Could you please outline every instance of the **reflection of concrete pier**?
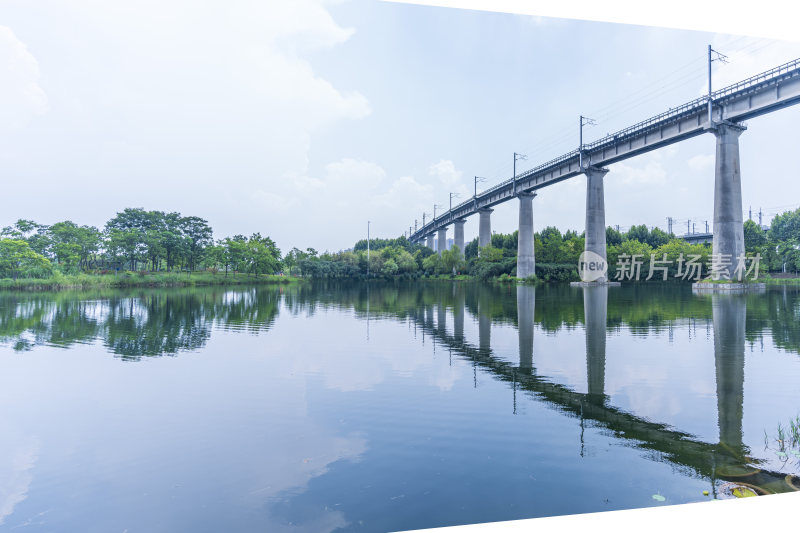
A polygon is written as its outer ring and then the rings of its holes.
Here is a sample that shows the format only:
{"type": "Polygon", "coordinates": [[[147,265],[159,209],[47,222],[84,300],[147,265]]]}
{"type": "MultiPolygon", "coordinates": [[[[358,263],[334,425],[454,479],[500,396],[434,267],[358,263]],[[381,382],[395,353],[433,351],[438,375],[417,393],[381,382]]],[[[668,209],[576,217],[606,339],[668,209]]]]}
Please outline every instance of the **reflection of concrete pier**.
{"type": "Polygon", "coordinates": [[[454,289],[455,290],[453,315],[454,319],[454,336],[457,340],[462,341],[464,340],[464,327],[465,305],[465,294],[463,289],[460,285],[456,285],[454,289]]]}
{"type": "MultiPolygon", "coordinates": [[[[587,366],[589,394],[579,393],[538,374],[531,364],[528,373],[495,355],[489,345],[490,317],[487,298],[479,298],[479,347],[428,326],[423,326],[442,344],[472,363],[474,369],[478,368],[513,387],[516,402],[522,392],[533,393],[532,398],[558,408],[562,412],[606,428],[617,438],[626,440],[632,447],[659,452],[650,456],[656,460],[690,468],[703,478],[749,483],[771,492],[787,492],[792,490],[785,480],[785,472],[758,470],[748,465],[747,450],[742,444],[742,406],[745,316],[744,299],[732,300],[729,295],[716,295],[713,306],[720,434],[720,443],[704,442],[689,434],[678,431],[668,425],[649,420],[617,408],[605,401],[604,385],[608,286],[598,286],[584,289],[584,308],[586,327],[587,366]]],[[[520,327],[520,367],[525,367],[528,355],[532,353],[532,331],[534,307],[532,293],[517,291],[517,315],[520,327]]]]}
{"type": "Polygon", "coordinates": [[[606,340],[608,285],[599,285],[597,286],[583,288],[586,343],[586,354],[588,393],[592,400],[602,402],[604,398],[605,377],[606,340]]]}
{"type": "Polygon", "coordinates": [[[489,299],[487,294],[481,294],[479,298],[479,349],[487,353],[491,350],[491,317],[489,314],[489,299]]]}
{"type": "Polygon", "coordinates": [[[712,306],[714,333],[714,347],[718,408],[719,439],[721,444],[727,445],[733,450],[741,453],[743,449],[743,434],[742,429],[745,339],[746,301],[743,296],[738,295],[712,294],[712,306]]]}
{"type": "Polygon", "coordinates": [[[535,298],[535,287],[527,285],[517,285],[517,307],[519,350],[519,367],[521,372],[528,373],[532,370],[534,326],[535,298]]]}
{"type": "Polygon", "coordinates": [[[425,326],[430,329],[433,329],[433,306],[429,305],[425,307],[425,326]]]}

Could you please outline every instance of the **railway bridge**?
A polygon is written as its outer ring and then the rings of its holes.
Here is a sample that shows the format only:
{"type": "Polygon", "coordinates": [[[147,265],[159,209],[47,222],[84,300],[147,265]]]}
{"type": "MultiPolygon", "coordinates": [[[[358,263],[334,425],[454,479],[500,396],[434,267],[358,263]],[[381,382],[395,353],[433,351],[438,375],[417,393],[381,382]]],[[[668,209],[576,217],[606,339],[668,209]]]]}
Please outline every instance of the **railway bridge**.
{"type": "MultiPolygon", "coordinates": [[[[579,148],[519,174],[455,206],[414,230],[409,237],[412,242],[425,243],[433,249],[434,235],[438,233],[438,252],[442,252],[446,247],[448,227],[453,226],[455,245],[464,252],[464,224],[467,217],[477,214],[479,218],[479,247],[489,245],[491,237],[491,215],[494,206],[515,199],[519,200],[519,223],[517,265],[517,277],[526,277],[534,274],[535,266],[533,216],[533,200],[539,189],[582,175],[586,176],[585,250],[606,257],[604,182],[609,165],[703,134],[711,134],[716,137],[713,255],[736,258],[744,253],[743,217],[739,149],[739,137],[746,131],[745,120],[776,111],[800,102],[800,58],[799,58],[694,100],[587,144],[581,143],[579,148]]],[[[720,265],[719,273],[731,275],[732,265],[720,265]]],[[[602,277],[597,282],[607,281],[607,277],[602,277]]]]}

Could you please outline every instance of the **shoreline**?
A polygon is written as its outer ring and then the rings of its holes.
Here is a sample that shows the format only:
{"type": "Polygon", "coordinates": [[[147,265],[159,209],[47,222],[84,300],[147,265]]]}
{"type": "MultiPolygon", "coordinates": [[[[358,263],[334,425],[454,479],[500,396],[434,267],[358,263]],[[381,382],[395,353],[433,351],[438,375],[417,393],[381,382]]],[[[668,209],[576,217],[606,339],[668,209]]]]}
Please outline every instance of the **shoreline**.
{"type": "MultiPolygon", "coordinates": [[[[418,281],[477,282],[509,284],[571,284],[575,282],[507,277],[503,276],[482,280],[477,277],[463,274],[457,275],[441,275],[422,276],[415,278],[321,278],[273,275],[232,274],[201,272],[191,273],[134,273],[127,271],[117,274],[93,274],[59,275],[44,279],[34,278],[19,279],[15,281],[10,279],[0,279],[0,291],[54,292],[70,290],[132,288],[157,288],[207,286],[281,285],[315,281],[351,281],[372,282],[418,281]]],[[[758,284],[777,286],[800,286],[800,278],[763,278],[758,284]]]]}
{"type": "Polygon", "coordinates": [[[265,284],[266,285],[277,285],[303,282],[303,278],[292,276],[239,274],[235,275],[230,274],[201,272],[195,273],[138,273],[124,272],[116,275],[110,274],[93,274],[61,275],[41,279],[33,278],[13,280],[9,279],[0,279],[0,291],[56,292],[60,291],[90,289],[191,287],[194,286],[228,286],[265,284]]]}

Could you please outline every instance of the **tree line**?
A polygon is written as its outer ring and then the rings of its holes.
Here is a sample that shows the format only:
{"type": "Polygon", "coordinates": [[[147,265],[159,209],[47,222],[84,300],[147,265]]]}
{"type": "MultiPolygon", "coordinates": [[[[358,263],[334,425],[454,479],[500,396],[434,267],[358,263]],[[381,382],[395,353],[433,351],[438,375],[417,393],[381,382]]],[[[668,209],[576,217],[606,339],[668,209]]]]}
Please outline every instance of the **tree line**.
{"type": "MultiPolygon", "coordinates": [[[[477,238],[467,244],[463,254],[455,247],[439,255],[426,246],[410,242],[405,237],[369,240],[359,240],[350,250],[321,253],[312,248],[294,248],[283,257],[273,240],[256,232],[249,236],[237,235],[214,241],[212,229],[205,219],[173,212],[147,211],[141,208],[129,208],[118,213],[101,229],[91,226],[80,226],[69,220],[46,226],[27,219],[0,229],[0,278],[40,278],[50,276],[56,271],[66,274],[89,272],[109,273],[123,270],[143,272],[193,271],[200,269],[230,273],[270,274],[280,272],[317,278],[414,278],[433,275],[464,274],[483,279],[515,276],[518,233],[492,235],[490,245],[479,249],[477,238]]],[[[711,245],[689,244],[660,229],[638,225],[622,233],[610,227],[606,229],[607,255],[611,276],[620,255],[641,255],[644,259],[643,270],[648,269],[651,255],[673,261],[669,275],[673,275],[678,256],[698,255],[702,264],[709,263],[711,245]]],[[[747,254],[761,254],[761,272],[800,272],[800,209],[775,216],[767,233],[750,219],[743,224],[747,254]]],[[[577,264],[584,247],[584,235],[573,231],[562,233],[555,227],[547,227],[535,233],[536,277],[550,281],[568,281],[578,279],[577,264]]]]}
{"type": "Polygon", "coordinates": [[[281,269],[281,252],[271,238],[255,233],[249,236],[237,235],[214,241],[212,228],[205,219],[195,216],[184,216],[177,212],[150,211],[139,208],[128,208],[119,212],[100,229],[94,226],[80,225],[68,220],[47,226],[25,218],[0,230],[0,278],[41,278],[50,276],[56,271],[65,274],[92,272],[104,273],[122,271],[161,272],[206,270],[232,272],[244,272],[257,275],[275,273],[281,269]]]}
{"type": "MultiPolygon", "coordinates": [[[[368,255],[366,239],[358,241],[351,250],[334,253],[320,253],[310,248],[305,251],[294,248],[284,260],[291,273],[318,278],[362,278],[366,277],[399,278],[415,278],[434,275],[465,274],[481,279],[512,277],[516,275],[516,259],[518,236],[516,231],[510,234],[492,234],[490,245],[480,249],[477,238],[466,244],[463,256],[455,246],[439,255],[425,245],[412,243],[404,237],[392,239],[370,239],[368,255]]],[[[643,258],[642,270],[647,275],[652,255],[659,261],[665,256],[670,263],[669,276],[677,275],[679,257],[699,256],[698,262],[707,265],[711,259],[711,244],[690,244],[658,228],[636,225],[623,233],[611,227],[606,228],[607,255],[610,277],[615,275],[619,257],[638,255],[643,258]]],[[[748,219],[744,224],[745,246],[748,255],[761,254],[760,272],[800,272],[800,209],[776,216],[767,232],[748,219]]],[[[564,233],[554,227],[547,227],[534,234],[534,249],[536,260],[536,277],[548,281],[571,281],[579,279],[577,264],[585,244],[584,235],[571,230],[564,233]]]]}

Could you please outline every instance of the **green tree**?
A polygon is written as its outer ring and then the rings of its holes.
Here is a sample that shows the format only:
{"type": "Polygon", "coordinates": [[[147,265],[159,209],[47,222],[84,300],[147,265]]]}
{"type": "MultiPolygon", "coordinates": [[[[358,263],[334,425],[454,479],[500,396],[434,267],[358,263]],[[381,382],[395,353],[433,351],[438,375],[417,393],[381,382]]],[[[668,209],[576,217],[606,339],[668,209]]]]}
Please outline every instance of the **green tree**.
{"type": "Polygon", "coordinates": [[[773,218],[769,232],[769,237],[771,241],[775,243],[788,242],[800,243],[800,208],[794,211],[788,211],[773,218]]]}
{"type": "Polygon", "coordinates": [[[399,269],[398,264],[391,258],[384,261],[382,268],[382,273],[389,276],[392,276],[398,273],[399,269]]]}
{"type": "Polygon", "coordinates": [[[219,243],[208,246],[206,249],[205,257],[206,265],[215,275],[220,267],[224,267],[227,275],[228,270],[227,249],[222,240],[219,243]]]}
{"type": "Polygon", "coordinates": [[[670,235],[665,232],[658,227],[654,227],[649,233],[646,243],[652,247],[652,248],[656,248],[669,242],[671,239],[670,235]]]}
{"type": "Polygon", "coordinates": [[[429,274],[433,274],[441,272],[442,268],[442,263],[441,258],[439,254],[432,254],[424,259],[422,265],[424,270],[429,274]]]}
{"type": "Polygon", "coordinates": [[[648,243],[650,233],[646,225],[642,224],[643,225],[634,225],[626,232],[624,236],[625,240],[633,240],[637,241],[641,243],[648,243]]]}
{"type": "Polygon", "coordinates": [[[120,257],[127,261],[131,270],[136,270],[137,262],[141,256],[143,247],[142,242],[142,233],[140,229],[136,228],[124,229],[112,227],[106,230],[108,252],[113,257],[120,257]]]}
{"type": "Polygon", "coordinates": [[[280,267],[280,252],[270,237],[262,237],[259,233],[255,233],[247,240],[246,251],[246,260],[249,265],[249,271],[255,275],[264,274],[271,274],[277,272],[280,267]]]}
{"type": "Polygon", "coordinates": [[[443,273],[450,273],[455,274],[465,266],[464,260],[462,259],[461,252],[458,246],[454,245],[448,250],[444,250],[441,255],[441,269],[443,273]]]}
{"type": "Polygon", "coordinates": [[[16,280],[19,276],[28,277],[32,277],[43,272],[49,272],[51,265],[49,260],[31,249],[27,242],[21,239],[0,239],[0,273],[4,278],[9,276],[16,280]]]}
{"type": "Polygon", "coordinates": [[[754,253],[764,245],[767,241],[767,237],[764,231],[760,228],[758,224],[749,219],[744,222],[744,234],[745,248],[746,252],[754,253]]]}
{"type": "Polygon", "coordinates": [[[606,228],[606,241],[607,245],[612,245],[616,246],[622,243],[623,239],[622,233],[615,229],[610,226],[606,228]]]}
{"type": "Polygon", "coordinates": [[[163,214],[163,224],[160,229],[160,242],[164,252],[167,270],[171,271],[176,261],[181,255],[184,244],[180,213],[174,212],[163,214]]]}
{"type": "Polygon", "coordinates": [[[478,260],[481,262],[488,263],[499,262],[503,260],[503,250],[496,248],[490,244],[480,249],[479,254],[478,260]]]}
{"type": "Polygon", "coordinates": [[[544,263],[559,263],[559,258],[561,245],[564,241],[562,234],[555,226],[544,227],[539,236],[541,245],[539,249],[535,249],[535,254],[538,261],[544,263]]]}
{"type": "Polygon", "coordinates": [[[84,270],[89,267],[90,257],[99,251],[102,241],[102,234],[97,228],[90,226],[79,226],[73,222],[68,220],[51,225],[48,231],[51,236],[51,249],[60,266],[66,271],[84,270]]]}
{"type": "Polygon", "coordinates": [[[407,251],[404,249],[397,254],[397,256],[395,260],[398,267],[399,272],[404,273],[411,273],[415,272],[418,268],[417,262],[413,256],[407,251]]]}
{"type": "Polygon", "coordinates": [[[180,225],[186,246],[186,250],[189,270],[193,271],[195,266],[200,262],[203,253],[206,247],[212,244],[212,230],[207,221],[199,217],[193,216],[180,218],[180,225]]]}
{"type": "Polygon", "coordinates": [[[234,272],[234,277],[237,272],[247,270],[247,254],[248,256],[247,239],[242,235],[235,235],[235,236],[225,238],[223,242],[226,249],[226,258],[230,267],[234,272]]]}

